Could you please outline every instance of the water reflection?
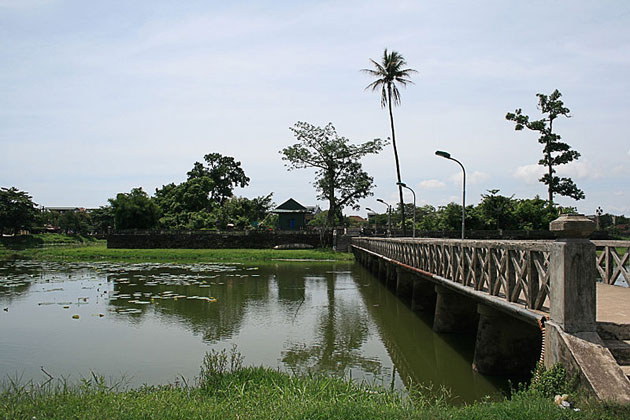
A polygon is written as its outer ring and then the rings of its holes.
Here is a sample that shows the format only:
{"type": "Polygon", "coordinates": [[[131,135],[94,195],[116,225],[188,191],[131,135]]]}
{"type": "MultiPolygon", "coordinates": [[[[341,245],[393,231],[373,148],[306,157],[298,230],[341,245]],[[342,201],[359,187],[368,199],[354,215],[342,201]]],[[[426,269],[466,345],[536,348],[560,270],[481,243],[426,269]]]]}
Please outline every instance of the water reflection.
{"type": "Polygon", "coordinates": [[[473,339],[454,336],[437,336],[431,330],[429,320],[421,319],[359,265],[326,263],[310,264],[283,263],[255,266],[232,264],[67,264],[18,261],[0,263],[0,302],[8,311],[0,311],[0,377],[20,373],[27,379],[41,380],[40,365],[59,376],[87,376],[91,370],[114,377],[132,376],[131,385],[170,382],[180,374],[190,379],[196,374],[203,355],[209,348],[222,349],[236,343],[250,365],[264,365],[289,371],[333,374],[403,388],[417,383],[448,386],[461,400],[468,401],[497,391],[497,384],[473,372],[471,366],[473,339]]]}

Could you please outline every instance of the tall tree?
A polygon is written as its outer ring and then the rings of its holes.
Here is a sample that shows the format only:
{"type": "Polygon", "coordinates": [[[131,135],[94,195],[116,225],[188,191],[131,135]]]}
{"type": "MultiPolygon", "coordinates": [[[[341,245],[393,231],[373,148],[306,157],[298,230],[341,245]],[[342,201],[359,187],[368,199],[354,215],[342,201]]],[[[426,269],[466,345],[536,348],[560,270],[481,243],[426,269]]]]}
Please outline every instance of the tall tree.
{"type": "Polygon", "coordinates": [[[240,162],[229,156],[224,156],[218,153],[211,153],[204,156],[205,164],[196,161],[192,170],[188,172],[188,181],[197,178],[208,178],[212,183],[206,187],[209,187],[210,200],[214,201],[220,206],[230,197],[233,195],[233,189],[238,186],[242,188],[248,185],[250,180],[245,174],[240,162]]]}
{"type": "Polygon", "coordinates": [[[2,187],[0,190],[0,234],[7,230],[14,234],[21,229],[29,229],[34,222],[37,214],[36,204],[32,201],[32,197],[27,192],[21,191],[14,187],[8,188],[2,187]]]}
{"type": "MultiPolygon", "coordinates": [[[[416,73],[416,70],[409,68],[404,68],[407,64],[402,55],[395,51],[388,52],[386,48],[380,63],[370,58],[370,62],[374,65],[374,69],[363,69],[362,71],[378,78],[365,88],[374,91],[380,90],[381,94],[381,107],[387,106],[389,111],[391,131],[391,136],[395,160],[399,189],[400,205],[402,220],[405,221],[403,194],[403,187],[400,185],[401,181],[400,166],[396,141],[392,105],[400,105],[400,94],[397,85],[405,86],[409,83],[413,83],[409,78],[412,73],[416,73]]],[[[405,223],[403,223],[403,234],[406,235],[406,230],[405,223]]]]}
{"type": "Polygon", "coordinates": [[[569,114],[570,110],[564,106],[560,93],[557,89],[548,96],[540,93],[536,95],[539,100],[538,107],[543,115],[548,114],[544,118],[534,121],[529,121],[529,116],[522,114],[522,109],[516,109],[514,113],[506,113],[506,119],[515,122],[515,130],[519,131],[525,128],[541,133],[538,142],[543,145],[543,159],[539,160],[538,164],[546,167],[547,173],[538,180],[548,186],[548,204],[552,207],[554,194],[571,197],[576,200],[585,199],[585,193],[578,188],[571,178],[557,176],[555,167],[578,159],[580,155],[577,151],[571,150],[571,146],[566,143],[560,141],[561,137],[553,132],[553,121],[560,116],[570,118],[569,114]]]}
{"type": "Polygon", "coordinates": [[[329,201],[327,225],[332,227],[336,218],[340,218],[343,207],[347,206],[358,209],[357,203],[359,199],[372,195],[373,179],[362,169],[361,158],[366,155],[380,152],[387,142],[380,139],[369,141],[359,145],[350,144],[348,139],[338,136],[334,126],[330,123],[324,127],[318,127],[305,122],[297,122],[291,129],[299,142],[281,150],[282,159],[288,161],[289,170],[305,168],[317,168],[316,179],[314,184],[319,194],[317,198],[329,201]]]}
{"type": "Polygon", "coordinates": [[[159,208],[155,202],[141,188],[134,188],[128,193],[118,193],[116,197],[108,199],[114,213],[115,229],[149,229],[155,227],[159,218],[159,208]]]}

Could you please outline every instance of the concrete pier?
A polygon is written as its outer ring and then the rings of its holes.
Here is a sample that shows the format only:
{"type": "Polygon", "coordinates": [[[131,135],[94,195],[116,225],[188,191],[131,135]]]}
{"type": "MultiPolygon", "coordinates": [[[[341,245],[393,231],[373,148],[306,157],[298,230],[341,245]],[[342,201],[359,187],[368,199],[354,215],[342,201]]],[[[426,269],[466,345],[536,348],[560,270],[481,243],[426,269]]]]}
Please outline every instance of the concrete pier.
{"type": "Polygon", "coordinates": [[[473,365],[473,369],[483,374],[492,375],[528,375],[534,368],[536,363],[540,356],[542,337],[540,329],[530,324],[525,323],[502,312],[479,303],[477,308],[479,315],[479,320],[477,332],[473,365]]]}
{"type": "Polygon", "coordinates": [[[478,318],[477,311],[477,306],[475,302],[467,297],[445,287],[439,285],[434,287],[437,296],[434,319],[433,330],[439,333],[473,333],[476,331],[478,318]]]}

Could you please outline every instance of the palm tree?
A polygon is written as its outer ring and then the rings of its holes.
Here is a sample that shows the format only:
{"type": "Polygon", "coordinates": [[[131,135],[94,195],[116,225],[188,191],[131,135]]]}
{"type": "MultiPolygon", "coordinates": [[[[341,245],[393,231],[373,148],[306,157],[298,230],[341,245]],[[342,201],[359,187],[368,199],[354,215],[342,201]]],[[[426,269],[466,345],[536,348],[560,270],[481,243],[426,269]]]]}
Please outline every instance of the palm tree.
{"type": "Polygon", "coordinates": [[[374,91],[381,90],[381,106],[384,108],[387,104],[389,111],[392,139],[399,189],[400,204],[402,220],[403,233],[406,237],[405,213],[404,209],[403,192],[401,184],[400,166],[397,149],[392,108],[392,101],[394,105],[400,105],[400,94],[396,82],[405,87],[409,83],[413,83],[409,78],[412,73],[417,73],[415,69],[404,68],[407,64],[404,58],[398,52],[394,51],[389,52],[386,48],[380,63],[370,58],[370,60],[376,69],[363,69],[362,71],[368,73],[378,79],[371,83],[365,88],[374,91]]]}

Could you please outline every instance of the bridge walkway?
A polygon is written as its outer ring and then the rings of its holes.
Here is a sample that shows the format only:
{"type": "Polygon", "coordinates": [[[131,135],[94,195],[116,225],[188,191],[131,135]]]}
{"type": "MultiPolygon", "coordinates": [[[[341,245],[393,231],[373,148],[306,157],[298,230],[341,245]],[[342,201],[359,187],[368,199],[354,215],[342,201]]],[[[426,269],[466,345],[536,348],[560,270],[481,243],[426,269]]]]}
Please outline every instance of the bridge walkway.
{"type": "Polygon", "coordinates": [[[597,324],[598,332],[605,344],[628,378],[630,379],[630,288],[617,286],[601,283],[597,283],[596,294],[597,292],[597,324]]]}

